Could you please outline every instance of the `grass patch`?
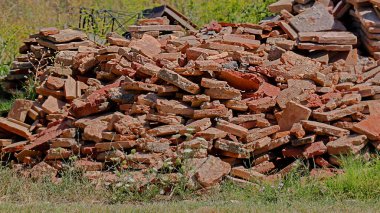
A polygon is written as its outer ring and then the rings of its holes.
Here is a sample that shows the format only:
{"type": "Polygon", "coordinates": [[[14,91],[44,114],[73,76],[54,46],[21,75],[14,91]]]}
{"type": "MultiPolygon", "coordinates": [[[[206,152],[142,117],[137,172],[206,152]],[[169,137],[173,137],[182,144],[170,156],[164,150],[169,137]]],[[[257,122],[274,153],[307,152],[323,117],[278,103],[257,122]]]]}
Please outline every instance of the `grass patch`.
{"type": "Polygon", "coordinates": [[[273,184],[258,184],[257,186],[241,187],[229,181],[224,181],[219,188],[203,193],[189,191],[184,185],[177,185],[173,188],[173,195],[169,201],[165,200],[160,193],[166,184],[162,183],[147,186],[147,190],[139,192],[130,190],[125,187],[104,187],[94,186],[75,171],[66,172],[62,174],[62,180],[58,183],[53,183],[49,181],[34,181],[20,177],[8,168],[1,168],[0,173],[0,211],[5,212],[14,209],[30,208],[32,213],[34,209],[40,209],[44,211],[56,210],[61,211],[91,212],[110,211],[136,211],[149,212],[153,211],[161,212],[192,211],[196,210],[203,211],[237,212],[256,211],[263,212],[268,211],[272,212],[289,211],[315,212],[326,211],[347,211],[352,212],[363,211],[374,211],[380,203],[380,192],[379,188],[380,180],[380,159],[375,159],[368,162],[362,159],[343,158],[345,173],[329,179],[321,181],[307,177],[300,177],[302,173],[307,172],[303,166],[293,172],[280,182],[273,184]]]}

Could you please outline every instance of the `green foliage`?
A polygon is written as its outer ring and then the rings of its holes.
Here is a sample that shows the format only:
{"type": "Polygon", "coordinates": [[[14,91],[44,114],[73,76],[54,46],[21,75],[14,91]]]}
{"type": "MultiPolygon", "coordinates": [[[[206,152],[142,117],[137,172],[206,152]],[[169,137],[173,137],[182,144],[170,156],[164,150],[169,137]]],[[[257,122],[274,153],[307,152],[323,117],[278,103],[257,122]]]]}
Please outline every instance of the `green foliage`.
{"type": "Polygon", "coordinates": [[[23,83],[23,92],[21,93],[21,97],[18,98],[22,98],[30,100],[35,100],[37,97],[36,88],[39,84],[39,83],[35,78],[35,76],[32,76],[28,78],[26,82],[23,83]]]}

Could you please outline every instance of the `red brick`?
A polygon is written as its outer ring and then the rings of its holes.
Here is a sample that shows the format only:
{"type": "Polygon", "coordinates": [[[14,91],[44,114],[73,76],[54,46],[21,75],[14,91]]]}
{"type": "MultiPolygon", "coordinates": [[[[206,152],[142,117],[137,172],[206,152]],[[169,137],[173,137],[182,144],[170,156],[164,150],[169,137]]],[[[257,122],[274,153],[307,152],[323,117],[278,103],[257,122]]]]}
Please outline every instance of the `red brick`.
{"type": "Polygon", "coordinates": [[[52,90],[59,90],[63,88],[65,82],[64,79],[58,78],[59,77],[49,76],[46,81],[46,84],[47,88],[51,89],[52,90]]]}
{"type": "Polygon", "coordinates": [[[370,140],[380,140],[380,126],[376,124],[378,124],[380,120],[380,115],[371,115],[366,119],[358,123],[353,126],[352,131],[356,132],[357,133],[366,135],[370,140]]]}
{"type": "Polygon", "coordinates": [[[46,100],[42,105],[42,109],[48,114],[56,113],[64,107],[66,103],[52,96],[49,96],[46,100]]]}
{"type": "Polygon", "coordinates": [[[243,73],[235,71],[229,70],[225,70],[221,72],[220,73],[219,78],[228,82],[229,85],[235,88],[242,90],[258,90],[263,81],[260,77],[255,74],[249,73],[243,73]]]}
{"type": "Polygon", "coordinates": [[[219,54],[219,52],[214,50],[212,50],[196,47],[192,47],[186,50],[186,55],[188,60],[196,60],[201,56],[205,56],[203,57],[215,55],[219,54]]]}
{"type": "Polygon", "coordinates": [[[286,131],[291,129],[294,123],[297,123],[302,120],[308,120],[311,114],[311,110],[308,108],[300,104],[298,104],[292,101],[291,101],[286,104],[286,107],[283,112],[280,119],[278,121],[279,126],[281,131],[286,131]]]}

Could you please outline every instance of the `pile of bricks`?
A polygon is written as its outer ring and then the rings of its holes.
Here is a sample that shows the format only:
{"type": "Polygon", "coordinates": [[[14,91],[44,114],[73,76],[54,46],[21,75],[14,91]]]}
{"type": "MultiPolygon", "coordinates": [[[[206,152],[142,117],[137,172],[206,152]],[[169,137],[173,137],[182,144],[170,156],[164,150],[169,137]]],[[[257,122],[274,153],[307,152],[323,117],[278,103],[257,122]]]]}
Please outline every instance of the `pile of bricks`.
{"type": "Polygon", "coordinates": [[[83,46],[70,39],[65,39],[65,49],[45,38],[66,38],[70,35],[83,35],[77,31],[44,29],[36,37],[40,49],[55,50],[54,56],[37,74],[39,85],[36,89],[38,100],[16,100],[7,118],[0,118],[0,141],[2,160],[14,160],[14,166],[26,176],[36,178],[44,174],[57,179],[57,172],[70,162],[92,180],[102,179],[110,182],[131,181],[141,187],[157,180],[157,174],[164,175],[172,184],[185,177],[190,187],[209,187],[217,185],[225,177],[240,183],[279,179],[297,166],[297,159],[308,162],[312,174],[325,177],[339,173],[339,159],[335,156],[361,153],[370,158],[374,150],[380,150],[380,130],[376,123],[380,121],[380,69],[376,60],[358,54],[355,36],[351,33],[337,30],[336,20],[325,7],[318,4],[296,15],[282,11],[281,16],[256,24],[210,23],[198,32],[190,32],[185,36],[141,34],[141,38],[128,40],[114,33],[107,35],[108,46],[95,46],[86,42],[84,35],[71,37],[87,43],[83,46]],[[115,170],[129,171],[120,176],[114,174],[115,170]],[[313,18],[316,24],[308,23],[313,18]],[[320,14],[318,19],[312,14],[320,14]]]}
{"type": "Polygon", "coordinates": [[[362,49],[366,49],[374,59],[380,59],[380,9],[379,11],[380,1],[376,0],[341,0],[337,1],[329,0],[282,0],[269,5],[269,11],[276,13],[280,13],[285,16],[295,30],[299,33],[299,37],[291,38],[299,40],[298,48],[303,49],[320,49],[337,51],[346,51],[351,48],[350,46],[356,44],[356,40],[352,33],[353,32],[359,37],[362,44],[362,49]],[[304,41],[308,42],[312,41],[319,44],[317,46],[311,43],[305,44],[304,41]],[[351,32],[347,32],[345,25],[351,32]],[[333,31],[327,33],[326,31],[333,31]]]}
{"type": "Polygon", "coordinates": [[[355,1],[351,0],[352,8],[350,9],[349,13],[353,20],[352,23],[354,24],[355,30],[360,38],[363,44],[373,57],[380,60],[380,37],[379,35],[380,31],[380,27],[379,23],[380,19],[380,15],[378,6],[380,5],[380,1],[375,0],[373,1],[355,1]]]}
{"type": "MultiPolygon", "coordinates": [[[[54,62],[54,58],[56,51],[69,50],[76,50],[80,46],[84,47],[89,46],[96,46],[94,43],[87,39],[87,35],[83,32],[69,29],[60,32],[55,28],[46,28],[38,34],[30,35],[28,39],[24,40],[24,45],[20,47],[19,51],[21,55],[17,57],[11,65],[9,74],[2,79],[1,84],[3,90],[13,94],[25,86],[25,82],[28,80],[30,76],[34,76],[37,70],[43,70],[45,67],[54,62]]],[[[56,63],[61,63],[65,66],[65,61],[55,60],[56,63]]]]}

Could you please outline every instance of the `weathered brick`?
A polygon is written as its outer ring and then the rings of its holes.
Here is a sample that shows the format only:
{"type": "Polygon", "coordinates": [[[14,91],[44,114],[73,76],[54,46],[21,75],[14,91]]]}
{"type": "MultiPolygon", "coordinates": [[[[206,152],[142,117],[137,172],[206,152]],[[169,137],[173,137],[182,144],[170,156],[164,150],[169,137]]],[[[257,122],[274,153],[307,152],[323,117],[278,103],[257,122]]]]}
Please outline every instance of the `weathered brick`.
{"type": "Polygon", "coordinates": [[[49,89],[54,90],[59,90],[63,88],[65,81],[65,80],[58,77],[50,76],[49,76],[46,81],[46,85],[49,89]]]}
{"type": "Polygon", "coordinates": [[[204,187],[209,187],[214,185],[220,182],[222,178],[230,172],[231,168],[231,166],[227,163],[223,162],[220,158],[212,156],[209,156],[205,162],[196,170],[195,176],[198,182],[204,187]]]}
{"type": "Polygon", "coordinates": [[[200,92],[200,88],[199,85],[196,84],[183,77],[176,73],[170,70],[166,69],[161,69],[158,74],[158,77],[169,83],[173,84],[178,87],[192,94],[196,94],[200,92]]]}
{"type": "Polygon", "coordinates": [[[327,145],[327,150],[330,155],[354,154],[357,154],[367,143],[367,137],[364,135],[352,135],[348,136],[342,137],[334,141],[328,142],[327,145]]]}
{"type": "Polygon", "coordinates": [[[13,104],[8,114],[8,118],[11,118],[17,120],[21,122],[24,122],[28,113],[28,112],[32,107],[34,103],[33,101],[26,100],[20,99],[16,99],[13,104]]]}
{"type": "Polygon", "coordinates": [[[42,109],[43,109],[45,113],[50,114],[55,113],[62,109],[65,105],[66,103],[52,96],[49,96],[46,100],[42,105],[42,109]]]}
{"type": "Polygon", "coordinates": [[[294,123],[297,123],[302,120],[308,120],[310,115],[311,115],[311,110],[308,108],[300,104],[298,104],[292,101],[291,101],[286,104],[286,107],[281,115],[281,117],[278,121],[278,125],[280,126],[280,130],[282,131],[286,131],[291,129],[294,123]]]}
{"type": "Polygon", "coordinates": [[[172,135],[178,133],[179,133],[179,131],[185,128],[184,125],[180,124],[175,124],[177,125],[167,125],[161,126],[148,130],[147,133],[153,136],[161,136],[172,135]]]}
{"type": "Polygon", "coordinates": [[[235,99],[240,100],[241,98],[241,93],[239,90],[229,87],[220,87],[218,88],[210,88],[205,90],[205,94],[209,96],[213,99],[221,99],[221,100],[225,99],[229,100],[230,99],[235,99]]]}
{"type": "Polygon", "coordinates": [[[220,130],[224,131],[233,135],[235,135],[239,137],[244,138],[246,137],[248,133],[248,129],[245,128],[241,126],[231,123],[228,122],[223,120],[219,120],[216,126],[216,128],[220,129],[220,130]]]}
{"type": "Polygon", "coordinates": [[[349,106],[343,109],[337,109],[332,111],[326,112],[313,112],[313,118],[317,120],[317,121],[326,122],[337,120],[338,120],[346,116],[363,111],[365,105],[363,104],[357,104],[355,105],[349,106]]]}
{"type": "Polygon", "coordinates": [[[27,128],[23,126],[13,122],[7,119],[3,118],[0,117],[0,127],[5,130],[12,133],[20,136],[27,139],[32,136],[31,132],[27,128]]]}
{"type": "Polygon", "coordinates": [[[186,50],[186,55],[189,61],[190,60],[196,60],[201,56],[206,56],[215,55],[219,54],[219,52],[215,50],[211,50],[197,47],[191,47],[186,50]]]}
{"type": "Polygon", "coordinates": [[[226,137],[228,133],[224,131],[212,127],[207,129],[196,133],[195,136],[201,137],[207,140],[211,140],[215,139],[222,138],[226,137]]]}
{"type": "Polygon", "coordinates": [[[261,181],[266,176],[258,172],[251,168],[252,169],[247,169],[242,166],[238,166],[240,167],[233,167],[231,170],[230,174],[233,176],[241,178],[245,180],[252,181],[250,182],[261,181]]]}
{"type": "Polygon", "coordinates": [[[219,139],[215,142],[214,147],[220,150],[226,151],[232,153],[244,155],[249,155],[249,154],[248,150],[244,148],[244,144],[240,143],[241,142],[236,142],[224,139],[219,139]]]}
{"type": "Polygon", "coordinates": [[[341,137],[344,136],[349,135],[350,131],[348,130],[332,126],[332,125],[322,123],[313,121],[301,121],[301,123],[303,127],[306,131],[309,131],[314,132],[319,135],[329,135],[341,137]]]}
{"type": "Polygon", "coordinates": [[[371,116],[373,115],[371,115],[366,119],[358,123],[353,125],[352,131],[353,131],[359,134],[363,134],[367,136],[370,140],[380,140],[380,129],[378,125],[377,125],[380,120],[380,116],[378,115],[371,116]]]}

